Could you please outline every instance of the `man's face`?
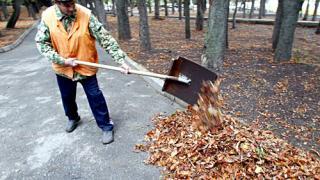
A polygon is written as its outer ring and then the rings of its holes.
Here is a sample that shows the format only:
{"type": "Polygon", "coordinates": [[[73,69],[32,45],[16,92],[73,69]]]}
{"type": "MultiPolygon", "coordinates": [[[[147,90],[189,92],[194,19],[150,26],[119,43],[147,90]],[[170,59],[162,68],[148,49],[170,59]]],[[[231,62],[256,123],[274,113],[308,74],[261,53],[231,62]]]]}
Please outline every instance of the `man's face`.
{"type": "Polygon", "coordinates": [[[56,1],[56,3],[62,13],[69,16],[72,15],[73,15],[75,8],[75,2],[73,1],[64,2],[56,1]]]}

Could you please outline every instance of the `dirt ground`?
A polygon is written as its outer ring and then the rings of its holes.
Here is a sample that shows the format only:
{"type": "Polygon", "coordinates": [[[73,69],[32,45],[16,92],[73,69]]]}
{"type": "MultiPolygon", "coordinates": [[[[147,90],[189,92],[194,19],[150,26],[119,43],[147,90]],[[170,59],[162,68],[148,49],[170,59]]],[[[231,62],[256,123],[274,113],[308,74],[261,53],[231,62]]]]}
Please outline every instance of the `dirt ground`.
{"type": "MultiPolygon", "coordinates": [[[[320,36],[314,35],[315,29],[298,27],[295,37],[292,62],[277,64],[272,61],[274,55],[271,49],[271,39],[273,26],[267,25],[237,24],[237,29],[229,29],[229,48],[226,53],[223,73],[219,75],[222,80],[222,92],[225,102],[224,108],[226,112],[248,123],[254,123],[260,128],[273,130],[280,137],[299,147],[303,147],[316,152],[320,151],[320,62],[320,36]]],[[[131,41],[119,41],[121,46],[133,60],[141,64],[151,71],[161,73],[167,73],[172,59],[181,56],[196,62],[200,64],[200,57],[203,52],[204,38],[204,31],[194,31],[194,20],[191,21],[192,36],[190,40],[184,39],[184,22],[177,19],[165,19],[160,21],[149,19],[152,47],[152,52],[142,52],[139,47],[139,29],[137,17],[130,17],[130,22],[132,37],[131,41]]],[[[7,32],[3,30],[3,22],[0,23],[1,34],[9,33],[13,34],[11,40],[22,32],[34,22],[26,18],[23,22],[19,21],[17,30],[11,30],[7,32]]],[[[111,33],[117,38],[117,22],[115,17],[108,16],[108,21],[111,33]]],[[[9,36],[0,37],[0,47],[10,42],[9,36]]]]}
{"type": "MultiPolygon", "coordinates": [[[[28,17],[28,15],[25,7],[23,6],[21,9],[21,13],[19,18],[14,29],[6,29],[6,27],[7,21],[0,21],[0,34],[1,32],[0,41],[0,47],[3,47],[8,45],[12,43],[17,40],[20,35],[26,30],[34,24],[35,22],[32,17],[28,17]]],[[[8,9],[8,10],[11,15],[12,11],[11,7],[8,8],[8,9]]]]}
{"type": "MultiPolygon", "coordinates": [[[[266,25],[238,24],[236,29],[229,29],[229,48],[227,51],[224,66],[224,72],[219,76],[223,79],[222,84],[222,93],[225,100],[225,111],[230,114],[249,123],[256,123],[258,128],[270,129],[276,132],[280,137],[289,141],[297,146],[316,151],[320,151],[320,112],[320,50],[320,36],[314,35],[315,29],[298,27],[296,33],[293,53],[293,57],[291,62],[279,64],[273,63],[273,53],[271,49],[271,39],[273,26],[266,25]]],[[[152,46],[153,50],[150,52],[144,52],[140,50],[139,45],[138,18],[130,18],[131,29],[133,38],[129,41],[125,42],[120,42],[121,46],[128,54],[132,59],[145,66],[151,71],[162,73],[167,73],[170,67],[170,60],[178,56],[182,56],[195,62],[200,63],[200,58],[203,51],[204,32],[194,30],[194,21],[191,21],[192,29],[192,37],[189,41],[184,38],[184,22],[176,19],[167,19],[160,21],[149,19],[152,46]]],[[[116,27],[116,19],[112,17],[108,19],[113,35],[117,38],[116,27]]]]}

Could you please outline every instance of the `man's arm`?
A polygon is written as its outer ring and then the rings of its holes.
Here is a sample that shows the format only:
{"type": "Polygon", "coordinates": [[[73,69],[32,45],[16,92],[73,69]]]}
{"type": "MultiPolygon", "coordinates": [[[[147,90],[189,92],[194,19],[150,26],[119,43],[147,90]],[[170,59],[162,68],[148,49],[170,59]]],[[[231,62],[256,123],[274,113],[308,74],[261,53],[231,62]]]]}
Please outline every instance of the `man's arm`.
{"type": "Polygon", "coordinates": [[[38,26],[38,31],[35,38],[36,44],[38,49],[41,54],[47,58],[51,62],[63,65],[65,64],[64,62],[65,60],[53,49],[50,37],[50,34],[48,26],[47,26],[42,20],[38,26]]]}
{"type": "Polygon", "coordinates": [[[89,26],[89,30],[91,34],[98,42],[102,47],[102,48],[110,54],[114,60],[116,62],[120,64],[124,64],[124,60],[126,56],[126,55],[120,48],[117,42],[111,35],[103,26],[97,19],[94,15],[91,15],[90,17],[89,26]]]}

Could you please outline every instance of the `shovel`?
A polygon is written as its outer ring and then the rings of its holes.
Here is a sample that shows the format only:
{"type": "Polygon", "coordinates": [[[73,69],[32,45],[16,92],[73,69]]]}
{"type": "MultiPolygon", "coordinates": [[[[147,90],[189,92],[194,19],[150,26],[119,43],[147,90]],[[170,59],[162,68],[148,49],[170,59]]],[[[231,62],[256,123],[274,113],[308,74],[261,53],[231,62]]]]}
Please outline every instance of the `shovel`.
{"type": "MultiPolygon", "coordinates": [[[[191,61],[181,57],[179,57],[173,61],[170,71],[169,75],[159,74],[150,72],[133,70],[130,69],[128,73],[131,74],[136,74],[140,75],[153,77],[160,78],[165,80],[162,90],[184,101],[189,104],[195,104],[197,101],[199,92],[203,81],[213,81],[213,82],[217,79],[217,75],[213,72],[191,61]]],[[[78,64],[83,65],[100,68],[118,71],[122,71],[122,68],[118,67],[93,63],[76,60],[74,62],[78,64]]]]}

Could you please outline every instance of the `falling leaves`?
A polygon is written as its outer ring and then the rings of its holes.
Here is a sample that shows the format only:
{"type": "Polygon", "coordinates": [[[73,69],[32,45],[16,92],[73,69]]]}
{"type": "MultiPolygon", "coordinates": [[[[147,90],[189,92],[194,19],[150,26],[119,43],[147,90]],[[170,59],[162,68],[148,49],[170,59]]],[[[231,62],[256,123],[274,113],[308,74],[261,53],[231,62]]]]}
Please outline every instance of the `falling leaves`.
{"type": "Polygon", "coordinates": [[[154,117],[155,128],[147,133],[145,139],[148,140],[144,146],[138,145],[135,147],[139,150],[148,152],[150,156],[145,162],[151,164],[164,167],[164,175],[166,179],[179,179],[184,178],[191,179],[228,179],[239,178],[250,179],[255,178],[276,179],[295,178],[293,179],[319,178],[320,170],[320,161],[311,154],[294,147],[290,145],[286,142],[276,137],[271,131],[259,130],[252,126],[245,125],[234,118],[223,113],[220,108],[223,101],[219,95],[219,87],[211,83],[207,83],[202,87],[197,106],[193,107],[189,107],[184,111],[178,111],[168,117],[158,116],[154,117]],[[220,112],[220,114],[214,112],[220,112]]]}

